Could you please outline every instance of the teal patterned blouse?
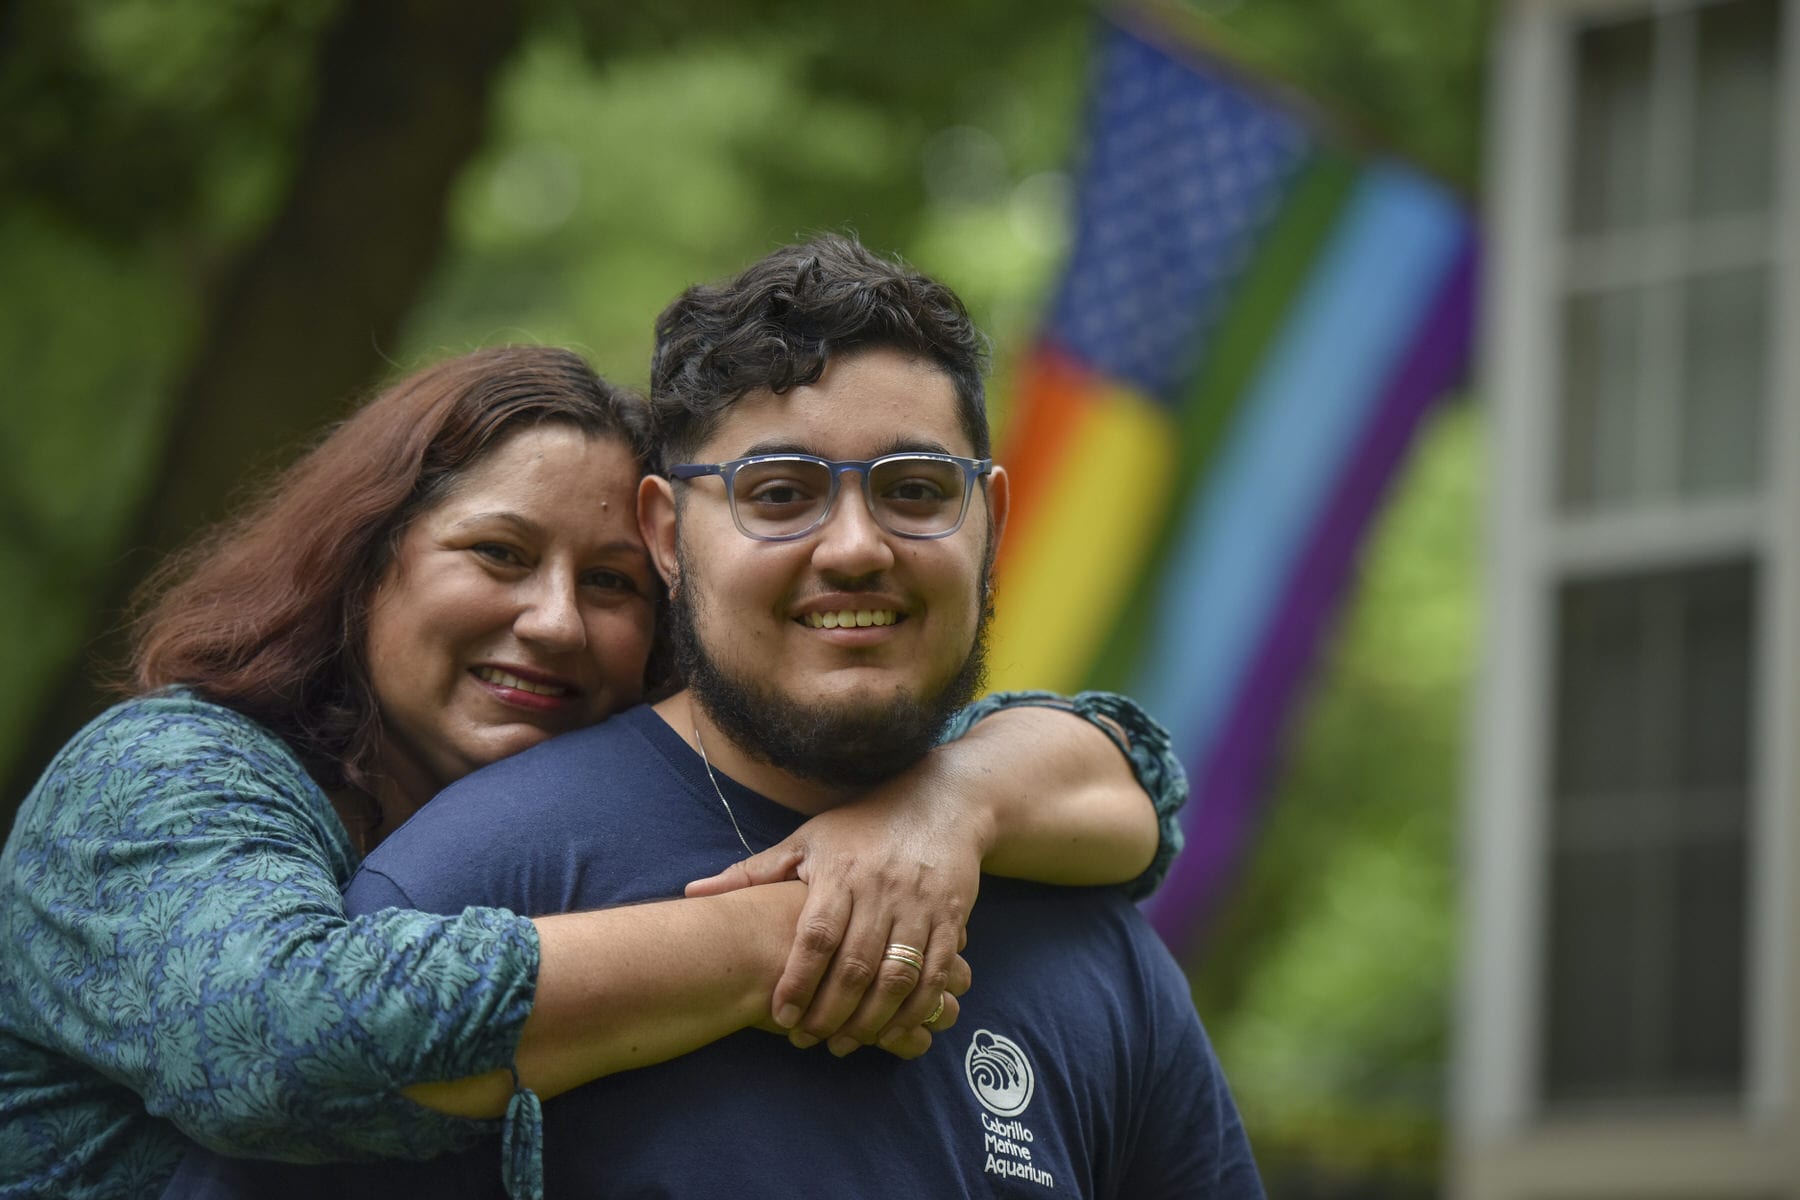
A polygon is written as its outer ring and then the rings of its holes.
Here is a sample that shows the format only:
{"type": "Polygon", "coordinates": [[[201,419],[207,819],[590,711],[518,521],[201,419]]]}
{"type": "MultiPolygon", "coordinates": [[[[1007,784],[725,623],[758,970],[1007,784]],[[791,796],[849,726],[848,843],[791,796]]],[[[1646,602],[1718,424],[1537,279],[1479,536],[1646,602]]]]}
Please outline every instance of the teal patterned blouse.
{"type": "MultiPolygon", "coordinates": [[[[532,1000],[539,949],[532,923],[505,910],[472,908],[452,918],[398,910],[347,920],[339,897],[357,859],[330,802],[278,737],[232,710],[175,690],[132,700],[105,713],[62,749],[22,807],[0,865],[0,1198],[51,1197],[67,1200],[158,1197],[191,1138],[226,1154],[303,1161],[429,1156],[461,1147],[500,1123],[448,1117],[407,1100],[401,1087],[509,1067],[532,1000]]],[[[1145,892],[1160,880],[1179,840],[1174,818],[1187,790],[1160,728],[1117,697],[1061,698],[1035,693],[985,699],[960,718],[953,736],[986,712],[1010,703],[1047,704],[1116,719],[1129,733],[1124,748],[1157,805],[1165,833],[1157,862],[1132,889],[1145,892]]]]}

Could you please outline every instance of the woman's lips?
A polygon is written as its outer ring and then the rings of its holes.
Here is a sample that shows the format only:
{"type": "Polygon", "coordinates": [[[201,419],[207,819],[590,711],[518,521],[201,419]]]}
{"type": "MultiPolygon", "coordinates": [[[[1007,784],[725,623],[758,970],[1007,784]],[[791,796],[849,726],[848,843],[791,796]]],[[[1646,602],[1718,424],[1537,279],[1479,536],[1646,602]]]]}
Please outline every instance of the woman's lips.
{"type": "Polygon", "coordinates": [[[471,674],[491,695],[512,706],[538,712],[562,712],[579,700],[579,689],[535,673],[528,677],[506,668],[484,665],[471,669],[471,674]]]}

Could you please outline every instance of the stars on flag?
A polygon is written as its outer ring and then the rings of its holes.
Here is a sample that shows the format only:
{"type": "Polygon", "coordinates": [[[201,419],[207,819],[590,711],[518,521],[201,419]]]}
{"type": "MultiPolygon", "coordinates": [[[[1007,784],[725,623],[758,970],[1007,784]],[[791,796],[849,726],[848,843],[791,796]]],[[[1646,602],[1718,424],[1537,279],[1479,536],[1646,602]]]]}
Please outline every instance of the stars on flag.
{"type": "Polygon", "coordinates": [[[1174,401],[1193,370],[1260,233],[1274,214],[1313,148],[1309,132],[1290,115],[1248,94],[1235,81],[1182,62],[1129,34],[1112,37],[1103,57],[1072,257],[1051,311],[1050,334],[1078,357],[1164,401],[1174,401]]]}

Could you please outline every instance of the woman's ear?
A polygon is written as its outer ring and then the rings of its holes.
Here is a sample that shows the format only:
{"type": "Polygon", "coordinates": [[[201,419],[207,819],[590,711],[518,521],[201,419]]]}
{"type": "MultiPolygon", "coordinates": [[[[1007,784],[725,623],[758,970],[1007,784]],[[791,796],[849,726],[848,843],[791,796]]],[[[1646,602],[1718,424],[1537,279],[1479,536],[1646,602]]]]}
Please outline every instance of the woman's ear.
{"type": "Polygon", "coordinates": [[[647,475],[640,480],[638,496],[638,516],[639,532],[672,598],[678,587],[676,544],[676,507],[672,483],[660,475],[647,475]]]}

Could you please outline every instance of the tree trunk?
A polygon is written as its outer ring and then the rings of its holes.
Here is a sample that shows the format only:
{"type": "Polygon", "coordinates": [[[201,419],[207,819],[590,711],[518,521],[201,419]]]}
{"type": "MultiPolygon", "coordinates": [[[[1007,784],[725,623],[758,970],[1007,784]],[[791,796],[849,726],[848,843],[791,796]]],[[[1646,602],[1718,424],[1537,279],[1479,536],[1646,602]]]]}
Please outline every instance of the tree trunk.
{"type": "Polygon", "coordinates": [[[524,26],[523,0],[488,0],[449,11],[431,0],[350,0],[320,47],[316,106],[280,209],[258,240],[249,245],[210,301],[208,324],[184,376],[160,465],[134,528],[96,602],[89,636],[77,647],[58,687],[49,692],[0,796],[0,828],[9,826],[17,804],[57,747],[107,703],[99,676],[125,659],[124,612],[132,593],[152,564],[204,525],[218,519],[253,467],[266,469],[350,395],[377,377],[399,327],[443,248],[446,198],[461,169],[483,140],[493,85],[524,26]]]}

